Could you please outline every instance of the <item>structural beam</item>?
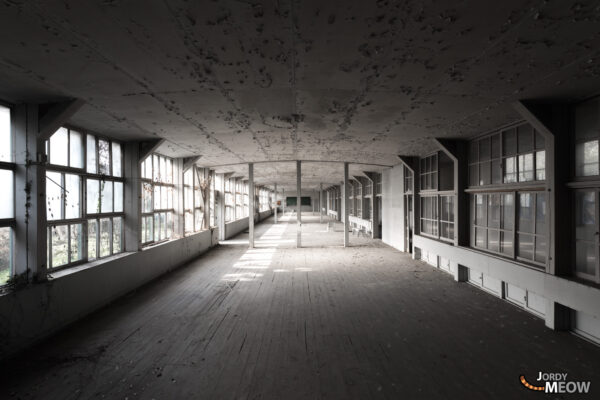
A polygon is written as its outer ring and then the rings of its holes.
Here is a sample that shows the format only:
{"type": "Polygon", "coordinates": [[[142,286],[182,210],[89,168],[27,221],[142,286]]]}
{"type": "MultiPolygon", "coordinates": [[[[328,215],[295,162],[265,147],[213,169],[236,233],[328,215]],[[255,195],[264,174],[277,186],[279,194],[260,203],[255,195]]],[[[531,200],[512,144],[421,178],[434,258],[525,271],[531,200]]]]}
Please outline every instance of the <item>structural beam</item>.
{"type": "Polygon", "coordinates": [[[249,178],[248,182],[249,190],[248,188],[249,196],[249,213],[248,217],[249,229],[249,248],[254,248],[254,208],[255,198],[254,194],[255,190],[254,181],[254,172],[253,163],[248,163],[248,174],[249,178]]]}
{"type": "Polygon", "coordinates": [[[297,196],[297,248],[301,248],[301,161],[296,161],[297,171],[297,183],[296,187],[297,191],[296,198],[297,196]]]}
{"type": "Polygon", "coordinates": [[[344,162],[344,170],[343,193],[343,199],[344,205],[343,209],[344,217],[343,215],[344,231],[344,247],[349,247],[349,164],[346,162],[344,162]]]}
{"type": "MultiPolygon", "coordinates": [[[[82,99],[73,99],[71,100],[52,104],[47,108],[46,112],[39,116],[38,133],[39,139],[43,141],[47,140],[77,112],[85,103],[82,99]]],[[[42,106],[40,106],[40,111],[42,111],[42,106]]]]}
{"type": "Polygon", "coordinates": [[[324,184],[320,183],[319,202],[319,207],[320,223],[324,222],[323,221],[323,185],[324,184]]]}
{"type": "Polygon", "coordinates": [[[139,162],[142,163],[147,157],[158,149],[165,141],[165,139],[153,139],[155,140],[144,141],[140,143],[140,157],[139,162]]]}
{"type": "Polygon", "coordinates": [[[198,162],[201,157],[202,156],[195,156],[191,157],[187,157],[183,158],[183,171],[184,173],[198,162]]]}

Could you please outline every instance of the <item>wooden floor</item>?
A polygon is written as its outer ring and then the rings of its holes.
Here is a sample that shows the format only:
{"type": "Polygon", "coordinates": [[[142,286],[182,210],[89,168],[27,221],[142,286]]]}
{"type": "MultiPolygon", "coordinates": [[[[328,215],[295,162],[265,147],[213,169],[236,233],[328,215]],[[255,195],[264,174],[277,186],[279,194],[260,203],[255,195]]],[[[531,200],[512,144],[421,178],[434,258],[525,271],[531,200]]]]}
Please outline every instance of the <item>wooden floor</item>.
{"type": "Polygon", "coordinates": [[[257,226],[257,249],[247,250],[243,234],[223,244],[192,263],[169,274],[69,328],[27,352],[3,364],[0,398],[49,399],[438,399],[541,398],[541,394],[528,391],[518,382],[521,373],[533,381],[539,372],[567,372],[572,380],[592,380],[592,394],[600,392],[600,348],[567,333],[556,333],[544,327],[543,321],[505,302],[467,284],[454,282],[451,276],[376,241],[351,235],[352,248],[342,248],[342,229],[318,223],[318,217],[303,216],[303,241],[315,247],[295,249],[296,221],[288,216],[277,226],[271,220],[257,226]]]}

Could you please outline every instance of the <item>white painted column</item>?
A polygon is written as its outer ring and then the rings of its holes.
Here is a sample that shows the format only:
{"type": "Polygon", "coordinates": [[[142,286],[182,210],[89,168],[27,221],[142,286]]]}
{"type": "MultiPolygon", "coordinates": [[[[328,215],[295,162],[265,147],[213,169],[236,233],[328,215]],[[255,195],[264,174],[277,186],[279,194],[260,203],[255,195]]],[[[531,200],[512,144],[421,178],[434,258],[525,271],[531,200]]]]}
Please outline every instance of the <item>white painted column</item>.
{"type": "Polygon", "coordinates": [[[225,184],[226,174],[220,174],[220,184],[218,190],[219,190],[218,195],[216,207],[217,205],[219,209],[218,216],[219,216],[218,220],[219,236],[220,240],[226,240],[225,233],[225,217],[226,213],[225,200],[225,184]]]}
{"type": "Polygon", "coordinates": [[[344,205],[343,209],[344,217],[343,215],[344,227],[344,247],[349,247],[349,234],[348,230],[349,226],[349,212],[348,214],[349,206],[349,165],[346,161],[344,164],[344,172],[343,195],[343,199],[344,205]]]}
{"type": "Polygon", "coordinates": [[[323,221],[323,185],[324,184],[320,183],[319,202],[319,207],[320,223],[324,222],[323,221]]]}
{"type": "Polygon", "coordinates": [[[297,161],[297,204],[297,248],[301,248],[301,161],[297,161]]]}
{"type": "Polygon", "coordinates": [[[275,182],[274,189],[274,201],[275,205],[274,216],[274,223],[277,224],[278,213],[277,198],[277,185],[275,182]]]}
{"type": "Polygon", "coordinates": [[[285,189],[282,189],[282,216],[286,215],[285,214],[286,199],[285,194],[285,189]]]}
{"type": "Polygon", "coordinates": [[[253,194],[249,198],[249,242],[249,248],[254,248],[254,207],[255,198],[254,194],[255,190],[254,182],[253,163],[248,163],[249,187],[249,194],[253,194]]]}

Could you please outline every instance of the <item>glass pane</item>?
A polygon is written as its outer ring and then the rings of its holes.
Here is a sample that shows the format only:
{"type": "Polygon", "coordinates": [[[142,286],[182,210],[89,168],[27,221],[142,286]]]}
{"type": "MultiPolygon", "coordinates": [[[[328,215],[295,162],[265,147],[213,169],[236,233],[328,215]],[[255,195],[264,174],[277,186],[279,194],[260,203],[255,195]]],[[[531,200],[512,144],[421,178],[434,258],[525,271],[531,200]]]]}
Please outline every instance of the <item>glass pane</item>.
{"type": "Polygon", "coordinates": [[[534,213],[533,195],[528,193],[523,193],[518,195],[519,199],[519,206],[518,213],[519,217],[518,224],[518,231],[523,232],[533,233],[533,211],[534,213]]]}
{"type": "Polygon", "coordinates": [[[488,197],[488,227],[496,228],[500,227],[500,194],[489,194],[488,197]]]}
{"type": "Polygon", "coordinates": [[[92,135],[87,135],[86,148],[86,168],[87,172],[92,173],[97,173],[96,145],[95,137],[92,135]]]}
{"type": "MultiPolygon", "coordinates": [[[[0,186],[3,190],[3,194],[0,198],[0,218],[14,218],[14,182],[13,171],[9,170],[0,169],[0,186]]],[[[60,189],[58,192],[60,197],[60,189]]]]}
{"type": "Polygon", "coordinates": [[[167,187],[167,207],[168,209],[172,209],[173,207],[173,188],[171,187],[167,187]]]}
{"type": "Polygon", "coordinates": [[[527,154],[518,156],[519,182],[533,181],[534,176],[533,153],[527,154]]]}
{"type": "Polygon", "coordinates": [[[171,159],[167,159],[166,169],[167,179],[166,177],[167,183],[173,183],[173,176],[172,169],[173,171],[172,165],[172,161],[171,159]]]}
{"type": "Polygon", "coordinates": [[[160,224],[161,222],[160,237],[162,239],[166,239],[167,237],[167,228],[166,217],[166,213],[160,213],[160,224]]]}
{"type": "Polygon", "coordinates": [[[78,175],[70,174],[65,174],[65,218],[80,218],[80,178],[78,175]]]}
{"type": "Polygon", "coordinates": [[[112,172],[113,176],[121,177],[122,175],[122,158],[121,147],[119,143],[113,142],[112,143],[112,172]]]}
{"type": "Polygon", "coordinates": [[[70,226],[70,261],[72,263],[83,259],[83,224],[74,224],[70,226]]]}
{"type": "Polygon", "coordinates": [[[100,218],[100,246],[99,257],[103,257],[107,256],[111,254],[110,249],[112,239],[111,234],[111,222],[110,218],[100,218]]]}
{"type": "Polygon", "coordinates": [[[67,166],[68,164],[68,154],[69,150],[68,141],[68,130],[65,128],[60,128],[51,136],[50,141],[50,162],[51,164],[67,166]]]}
{"type": "Polygon", "coordinates": [[[98,139],[98,174],[110,175],[111,171],[110,170],[110,151],[109,142],[104,140],[98,139]]]}
{"type": "Polygon", "coordinates": [[[514,222],[514,198],[513,194],[502,194],[502,209],[503,213],[502,224],[502,228],[508,230],[513,230],[514,222]]]}
{"type": "Polygon", "coordinates": [[[186,211],[185,214],[185,219],[184,224],[185,228],[185,232],[188,233],[193,231],[193,225],[194,221],[193,219],[193,215],[191,211],[186,211]]]}
{"type": "Polygon", "coordinates": [[[144,213],[148,213],[153,211],[153,207],[152,199],[153,189],[151,184],[147,183],[142,183],[142,197],[143,211],[144,213]]]}
{"type": "Polygon", "coordinates": [[[481,248],[485,248],[486,244],[486,229],[484,228],[476,228],[475,231],[475,246],[481,248]]]}
{"type": "Polygon", "coordinates": [[[479,178],[478,173],[479,167],[478,163],[473,165],[469,166],[469,185],[472,186],[477,186],[479,183],[479,178]]]}
{"type": "Polygon", "coordinates": [[[173,222],[172,213],[168,211],[166,220],[167,226],[166,230],[167,238],[171,238],[172,234],[172,228],[173,222]]]}
{"type": "Polygon", "coordinates": [[[161,209],[161,187],[157,185],[155,185],[154,188],[154,209],[157,210],[161,209]]]}
{"type": "Polygon", "coordinates": [[[100,199],[99,180],[87,179],[86,181],[87,213],[89,214],[100,213],[100,199]]]}
{"type": "Polygon", "coordinates": [[[527,234],[518,234],[518,244],[519,242],[518,251],[518,256],[525,259],[533,260],[533,244],[534,236],[527,234]]]}
{"type": "Polygon", "coordinates": [[[501,247],[500,251],[504,254],[511,256],[513,255],[513,248],[512,233],[510,232],[502,232],[500,233],[501,243],[501,247]]]}
{"type": "Polygon", "coordinates": [[[496,134],[492,136],[491,137],[491,147],[492,157],[493,159],[497,159],[501,158],[501,157],[500,134],[496,134]]]}
{"type": "Polygon", "coordinates": [[[480,181],[479,179],[480,185],[489,185],[491,181],[490,174],[491,176],[491,162],[487,161],[480,164],[480,181]]]}
{"type": "Polygon", "coordinates": [[[122,212],[123,210],[123,183],[121,182],[114,182],[114,212],[122,212]]]}
{"type": "Polygon", "coordinates": [[[487,216],[487,195],[475,195],[476,203],[476,225],[481,226],[486,226],[487,216]]]}
{"type": "Polygon", "coordinates": [[[167,198],[168,198],[167,188],[166,186],[162,186],[161,189],[160,208],[163,209],[167,209],[168,207],[168,202],[167,198]]]}
{"type": "Polygon", "coordinates": [[[535,132],[535,149],[538,150],[544,150],[545,148],[545,140],[543,136],[540,132],[536,131],[535,132]]]}
{"type": "Polygon", "coordinates": [[[68,225],[59,225],[61,226],[50,227],[50,238],[51,246],[52,262],[51,266],[52,268],[67,264],[68,262],[68,225]]]}
{"type": "Polygon", "coordinates": [[[536,180],[541,181],[541,180],[545,180],[545,151],[539,151],[537,152],[536,153],[536,180]]]}
{"type": "Polygon", "coordinates": [[[195,231],[199,231],[202,229],[203,213],[200,209],[196,209],[194,212],[195,216],[194,222],[195,220],[194,229],[195,231]]]}
{"type": "Polygon", "coordinates": [[[536,262],[545,263],[546,259],[546,241],[545,236],[536,236],[535,241],[535,260],[536,262]]]}
{"type": "Polygon", "coordinates": [[[160,174],[159,157],[158,155],[154,155],[152,156],[153,162],[153,179],[155,182],[159,182],[160,180],[160,174]]]}
{"type": "Polygon", "coordinates": [[[160,220],[159,213],[155,213],[157,214],[154,214],[154,241],[159,241],[160,239],[159,234],[160,236],[160,220]]]}
{"type": "Polygon", "coordinates": [[[97,233],[98,229],[97,228],[97,220],[88,220],[88,260],[95,260],[97,257],[97,233]]]}
{"type": "Polygon", "coordinates": [[[536,229],[535,234],[541,234],[546,235],[546,225],[545,221],[546,217],[546,198],[545,194],[539,193],[536,196],[536,229]]]}
{"type": "Polygon", "coordinates": [[[501,159],[496,159],[492,161],[491,167],[492,179],[491,183],[494,184],[498,184],[502,183],[502,176],[501,159]]]}
{"type": "Polygon", "coordinates": [[[581,273],[592,276],[595,276],[596,264],[596,256],[597,244],[589,243],[590,242],[577,241],[576,244],[576,267],[575,265],[576,272],[581,273]]]}
{"type": "Polygon", "coordinates": [[[503,156],[511,156],[515,155],[517,151],[516,131],[514,128],[506,131],[502,133],[503,139],[503,156]]]}
{"type": "Polygon", "coordinates": [[[166,159],[163,157],[159,157],[160,167],[160,178],[162,182],[167,182],[166,163],[166,159]]]}
{"type": "MultiPolygon", "coordinates": [[[[8,227],[0,227],[0,285],[4,284],[9,280],[11,276],[12,262],[12,228],[8,227]]],[[[0,109],[0,116],[1,114],[1,107],[0,109]]]]}
{"type": "Polygon", "coordinates": [[[504,183],[513,183],[517,181],[516,157],[511,157],[504,159],[504,183]]]}
{"type": "Polygon", "coordinates": [[[113,218],[113,254],[115,254],[121,252],[122,242],[122,218],[120,217],[117,217],[113,218]]]}
{"type": "Polygon", "coordinates": [[[101,209],[102,213],[113,212],[113,181],[101,181],[100,185],[101,195],[101,209]]]}
{"type": "Polygon", "coordinates": [[[575,238],[591,241],[595,240],[596,224],[596,213],[595,209],[596,205],[596,194],[592,191],[585,192],[581,191],[577,191],[575,194],[575,238]]]}
{"type": "Polygon", "coordinates": [[[146,159],[144,162],[144,178],[148,179],[152,179],[152,157],[150,156],[146,158],[146,159]]]}
{"type": "Polygon", "coordinates": [[[141,222],[141,242],[144,243],[148,240],[147,239],[146,229],[147,231],[146,222],[146,217],[142,217],[141,222]]]}
{"type": "Polygon", "coordinates": [[[525,124],[518,127],[518,152],[520,153],[529,152],[533,150],[533,132],[532,128],[529,124],[525,124]]]}
{"type": "MultiPolygon", "coordinates": [[[[0,161],[11,162],[12,160],[12,143],[11,124],[11,120],[10,109],[6,107],[0,106],[0,161]]],[[[2,272],[0,272],[0,280],[0,284],[2,284],[2,272]]],[[[2,267],[0,264],[0,271],[2,271],[2,267]]],[[[6,228],[0,228],[1,230],[6,228]]]]}
{"type": "Polygon", "coordinates": [[[63,218],[62,211],[62,174],[56,172],[46,171],[46,201],[47,209],[46,214],[47,220],[57,220],[63,218]]]}
{"type": "Polygon", "coordinates": [[[76,168],[83,168],[84,160],[83,162],[84,157],[83,140],[82,134],[78,132],[71,130],[70,133],[70,166],[76,168]]]}
{"type": "Polygon", "coordinates": [[[491,230],[488,230],[488,247],[487,247],[490,251],[499,252],[499,231],[493,229],[489,229],[491,230]]]}
{"type": "Polygon", "coordinates": [[[469,147],[469,163],[474,163],[478,162],[478,140],[474,140],[470,142],[469,147]]]}
{"type": "Polygon", "coordinates": [[[586,142],[576,144],[576,176],[594,176],[599,174],[599,160],[598,139],[586,142]]]}
{"type": "Polygon", "coordinates": [[[149,242],[153,240],[153,231],[154,233],[153,226],[153,216],[149,216],[145,218],[146,222],[146,241],[149,242]]]}
{"type": "Polygon", "coordinates": [[[489,138],[484,138],[480,140],[479,141],[479,160],[482,161],[486,161],[490,159],[490,138],[488,137],[489,138]]]}

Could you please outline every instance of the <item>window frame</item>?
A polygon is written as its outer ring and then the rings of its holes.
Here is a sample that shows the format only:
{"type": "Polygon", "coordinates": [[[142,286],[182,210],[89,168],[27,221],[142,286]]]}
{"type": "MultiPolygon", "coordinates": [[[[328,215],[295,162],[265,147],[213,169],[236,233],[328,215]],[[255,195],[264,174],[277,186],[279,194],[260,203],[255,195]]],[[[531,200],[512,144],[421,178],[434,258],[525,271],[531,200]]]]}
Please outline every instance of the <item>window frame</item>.
{"type": "Polygon", "coordinates": [[[9,228],[8,248],[9,254],[8,277],[6,282],[2,283],[0,281],[0,287],[5,285],[14,277],[15,271],[14,257],[15,245],[16,213],[16,181],[15,177],[16,165],[15,154],[14,150],[15,146],[15,136],[13,126],[13,107],[0,101],[0,107],[6,108],[8,110],[10,121],[10,129],[9,133],[10,145],[10,161],[0,161],[0,170],[12,171],[12,218],[0,218],[0,228],[9,228]]]}
{"type": "Polygon", "coordinates": [[[173,239],[175,213],[174,208],[175,200],[174,163],[172,158],[156,153],[151,153],[146,157],[139,161],[140,175],[140,187],[142,191],[147,190],[143,187],[148,185],[151,189],[147,191],[150,195],[151,211],[144,211],[144,197],[143,192],[140,198],[140,235],[139,239],[141,246],[147,247],[166,242],[173,239]],[[156,201],[155,197],[156,187],[160,188],[160,193],[165,186],[168,195],[171,188],[171,208],[168,207],[169,202],[167,197],[167,208],[155,208],[156,201]],[[165,237],[160,239],[160,231],[158,234],[158,240],[156,240],[156,227],[155,223],[157,215],[160,224],[161,213],[165,215],[165,224],[170,224],[171,235],[168,235],[169,227],[165,228],[165,237]],[[144,232],[143,228],[146,220],[151,217],[152,224],[152,240],[143,241],[144,232]],[[171,163],[171,178],[169,183],[168,175],[166,180],[161,180],[160,167],[161,159],[165,160],[165,174],[169,163],[171,163]],[[152,166],[150,172],[150,178],[144,175],[145,164],[150,158],[152,166]],[[157,175],[155,171],[155,156],[158,160],[158,180],[156,180],[157,175]],[[171,217],[169,222],[169,213],[171,217]]]}

